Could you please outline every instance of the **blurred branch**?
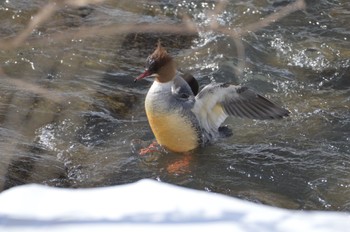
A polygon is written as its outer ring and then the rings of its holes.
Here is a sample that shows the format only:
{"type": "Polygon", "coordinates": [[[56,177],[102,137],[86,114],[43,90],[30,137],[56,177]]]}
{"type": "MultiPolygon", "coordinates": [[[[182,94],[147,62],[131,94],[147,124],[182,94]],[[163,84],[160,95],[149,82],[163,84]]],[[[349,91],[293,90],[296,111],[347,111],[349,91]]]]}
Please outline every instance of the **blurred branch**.
{"type": "MultiPolygon", "coordinates": [[[[77,30],[67,31],[63,33],[55,33],[48,36],[51,38],[35,38],[29,41],[30,43],[37,44],[47,43],[53,40],[57,42],[69,40],[76,38],[83,38],[101,36],[106,36],[116,34],[121,34],[143,32],[162,32],[178,34],[194,34],[198,32],[197,25],[187,17],[185,23],[179,24],[131,24],[115,25],[103,27],[98,26],[92,27],[81,27],[77,30]]],[[[103,0],[74,0],[58,1],[49,3],[40,10],[33,18],[25,29],[14,38],[10,40],[0,40],[0,49],[5,50],[13,49],[23,45],[35,28],[43,24],[59,9],[65,4],[76,7],[79,6],[84,6],[88,4],[97,4],[103,2],[103,0]]],[[[275,22],[291,13],[300,10],[305,9],[305,4],[304,0],[299,0],[282,8],[278,11],[259,21],[235,30],[230,29],[226,27],[220,26],[219,27],[215,19],[213,23],[206,28],[200,29],[207,31],[214,31],[222,33],[233,38],[240,38],[250,32],[254,32],[275,22]]],[[[224,10],[228,1],[224,0],[219,2],[211,16],[213,19],[224,10]]]]}
{"type": "Polygon", "coordinates": [[[55,1],[58,3],[70,5],[70,6],[81,7],[92,4],[99,4],[105,1],[103,0],[65,0],[61,1],[63,0],[57,0],[59,1],[55,1]]]}
{"type": "Polygon", "coordinates": [[[38,95],[42,97],[50,100],[56,103],[62,103],[64,98],[57,92],[43,88],[35,84],[29,83],[25,81],[15,78],[8,77],[8,76],[2,73],[0,73],[0,81],[4,81],[8,84],[13,86],[18,90],[27,91],[38,95]]]}
{"type": "Polygon", "coordinates": [[[249,33],[258,31],[263,28],[268,26],[286,16],[296,11],[302,10],[306,8],[306,4],[305,4],[304,0],[297,0],[297,1],[286,6],[265,18],[264,18],[259,21],[245,26],[241,30],[241,28],[234,30],[230,29],[226,27],[218,27],[212,28],[213,30],[224,34],[231,37],[234,41],[237,49],[237,54],[238,62],[237,67],[235,71],[236,76],[240,76],[241,73],[245,66],[245,53],[244,46],[240,38],[243,37],[249,33]]]}
{"type": "Polygon", "coordinates": [[[296,11],[302,10],[306,8],[306,4],[305,4],[304,0],[298,0],[282,8],[278,11],[259,21],[246,26],[244,28],[238,35],[243,36],[250,32],[254,32],[260,30],[260,29],[268,26],[271,24],[296,11]]]}
{"type": "MultiPolygon", "coordinates": [[[[159,33],[188,34],[197,34],[199,30],[196,23],[188,17],[184,17],[183,23],[179,24],[128,24],[114,25],[102,27],[101,26],[79,27],[78,29],[50,34],[45,37],[28,39],[34,30],[39,26],[43,24],[58,10],[67,5],[74,7],[81,7],[90,4],[99,4],[104,0],[57,0],[47,4],[32,18],[27,27],[14,38],[7,40],[0,40],[0,49],[5,50],[15,49],[26,44],[25,40],[31,45],[39,45],[48,44],[53,41],[56,42],[62,42],[77,38],[81,39],[90,37],[105,36],[120,34],[154,32],[152,33],[159,33]]],[[[209,26],[199,29],[203,31],[212,31],[224,34],[232,38],[236,45],[237,51],[237,57],[239,62],[237,66],[236,75],[240,74],[244,68],[245,64],[245,56],[244,47],[241,38],[251,32],[254,32],[268,26],[286,16],[296,11],[305,9],[306,6],[304,0],[296,0],[295,2],[281,8],[276,12],[257,22],[247,25],[242,28],[231,29],[227,27],[218,25],[217,16],[223,12],[229,1],[223,0],[218,2],[214,10],[208,13],[212,23],[209,26]]],[[[31,88],[35,93],[42,90],[31,88]]]]}
{"type": "Polygon", "coordinates": [[[145,33],[149,32],[158,33],[186,34],[197,34],[198,31],[194,23],[188,22],[184,24],[178,24],[174,25],[170,24],[132,24],[114,25],[102,27],[100,26],[85,27],[81,27],[77,30],[65,31],[64,33],[60,32],[52,34],[48,37],[39,39],[34,39],[30,41],[31,44],[38,45],[49,43],[49,41],[62,42],[68,41],[72,39],[81,39],[99,36],[107,36],[120,34],[137,33],[145,33]]]}
{"type": "Polygon", "coordinates": [[[35,29],[46,22],[57,10],[61,9],[64,5],[68,5],[74,7],[80,7],[85,6],[89,4],[97,4],[102,2],[105,0],[57,0],[49,3],[42,7],[40,11],[34,16],[32,18],[26,28],[15,37],[8,40],[0,40],[0,49],[7,50],[14,49],[21,46],[25,42],[35,29]]]}
{"type": "Polygon", "coordinates": [[[226,27],[222,27],[214,28],[214,30],[227,35],[231,37],[236,38],[242,37],[246,35],[251,32],[255,32],[274,23],[284,17],[296,11],[302,10],[306,8],[306,4],[305,4],[304,0],[297,0],[297,1],[286,6],[265,18],[264,18],[257,22],[244,26],[244,28],[238,28],[235,30],[230,29],[226,27]]]}
{"type": "Polygon", "coordinates": [[[28,38],[37,27],[41,25],[51,17],[57,9],[57,5],[54,3],[49,3],[43,7],[32,19],[29,23],[27,27],[14,38],[6,41],[2,40],[0,40],[0,49],[7,50],[14,49],[22,45],[24,41],[28,38]]]}

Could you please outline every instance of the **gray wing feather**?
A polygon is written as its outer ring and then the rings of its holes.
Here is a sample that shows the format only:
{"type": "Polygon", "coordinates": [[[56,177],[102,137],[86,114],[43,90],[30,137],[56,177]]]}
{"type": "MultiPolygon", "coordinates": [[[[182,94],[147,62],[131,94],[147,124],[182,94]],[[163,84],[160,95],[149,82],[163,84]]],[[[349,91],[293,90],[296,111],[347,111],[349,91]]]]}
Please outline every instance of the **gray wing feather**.
{"type": "Polygon", "coordinates": [[[201,126],[207,133],[212,135],[215,134],[220,126],[228,116],[235,116],[245,118],[265,120],[268,119],[280,119],[289,115],[289,111],[275,104],[247,87],[237,86],[229,84],[215,83],[206,86],[196,97],[196,101],[192,110],[195,114],[201,126]]]}
{"type": "Polygon", "coordinates": [[[289,114],[289,111],[283,108],[276,105],[269,100],[264,97],[245,87],[241,87],[241,92],[237,97],[225,100],[221,104],[228,115],[231,115],[245,118],[265,120],[268,119],[280,119],[289,114]]]}

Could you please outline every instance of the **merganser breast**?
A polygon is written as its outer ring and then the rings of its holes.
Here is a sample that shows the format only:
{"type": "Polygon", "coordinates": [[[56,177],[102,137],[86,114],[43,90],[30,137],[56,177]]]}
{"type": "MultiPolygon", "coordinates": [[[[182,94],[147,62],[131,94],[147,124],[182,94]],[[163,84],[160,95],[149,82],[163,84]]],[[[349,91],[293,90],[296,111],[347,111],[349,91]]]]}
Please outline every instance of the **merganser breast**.
{"type": "Polygon", "coordinates": [[[185,88],[189,86],[184,84],[184,80],[180,77],[176,77],[173,81],[162,83],[155,81],[148,92],[145,101],[146,114],[151,128],[158,143],[163,146],[172,151],[179,152],[184,152],[192,150],[199,146],[201,142],[200,136],[201,130],[198,126],[197,119],[190,109],[194,106],[194,97],[190,88],[185,88]]]}

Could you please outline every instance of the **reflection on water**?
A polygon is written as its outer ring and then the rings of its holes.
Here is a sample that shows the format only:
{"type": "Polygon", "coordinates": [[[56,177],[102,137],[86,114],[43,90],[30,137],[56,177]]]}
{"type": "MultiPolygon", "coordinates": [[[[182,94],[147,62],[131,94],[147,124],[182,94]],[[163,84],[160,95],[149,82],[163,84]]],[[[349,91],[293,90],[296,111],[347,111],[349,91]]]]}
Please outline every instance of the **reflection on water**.
{"type": "MultiPolygon", "coordinates": [[[[243,39],[246,50],[246,66],[242,77],[233,76],[233,67],[238,63],[235,42],[225,36],[211,32],[200,33],[196,36],[153,34],[135,34],[112,36],[101,35],[88,39],[75,38],[68,42],[53,42],[37,46],[25,45],[18,49],[0,52],[1,70],[0,103],[0,146],[2,151],[0,165],[0,190],[16,185],[33,182],[65,187],[85,187],[104,186],[128,183],[144,178],[151,178],[187,187],[220,193],[270,205],[298,209],[350,210],[350,97],[349,90],[350,86],[349,17],[349,3],[345,1],[307,1],[312,6],[305,11],[295,13],[270,26],[250,34],[243,39]],[[148,125],[143,106],[144,97],[151,83],[145,80],[134,85],[133,80],[142,70],[145,59],[159,38],[175,57],[182,71],[191,71],[203,85],[212,81],[241,83],[252,87],[290,110],[293,114],[288,118],[277,122],[256,121],[232,118],[227,121],[234,133],[232,137],[220,140],[188,155],[165,153],[142,157],[136,154],[135,149],[152,142],[153,136],[148,125]],[[21,85],[11,79],[20,81],[21,85]]],[[[215,8],[215,3],[180,1],[140,1],[132,7],[125,1],[107,1],[102,5],[73,9],[68,7],[59,11],[51,20],[34,31],[34,37],[82,26],[105,25],[126,22],[178,22],[181,14],[186,11],[201,27],[211,22],[206,13],[215,8]]],[[[273,3],[252,0],[248,1],[232,1],[219,16],[219,24],[232,28],[243,26],[271,13],[290,1],[280,1],[273,3]]],[[[42,5],[41,0],[24,3],[18,0],[0,3],[1,31],[2,38],[8,38],[24,28],[29,19],[42,5]]]]}

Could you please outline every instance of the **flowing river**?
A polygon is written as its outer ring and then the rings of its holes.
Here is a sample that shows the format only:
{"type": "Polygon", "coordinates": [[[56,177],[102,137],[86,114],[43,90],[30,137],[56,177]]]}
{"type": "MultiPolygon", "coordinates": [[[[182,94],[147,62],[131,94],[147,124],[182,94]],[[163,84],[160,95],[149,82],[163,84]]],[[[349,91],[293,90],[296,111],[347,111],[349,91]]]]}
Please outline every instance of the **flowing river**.
{"type": "MultiPolygon", "coordinates": [[[[29,37],[18,46],[12,48],[0,47],[0,191],[21,184],[38,183],[54,186],[75,188],[117,185],[148,178],[191,188],[223,194],[273,206],[294,209],[350,211],[350,2],[346,0],[307,0],[305,10],[297,11],[267,26],[242,36],[245,54],[243,68],[239,75],[234,70],[242,61],[236,41],[225,34],[203,29],[214,20],[211,16],[215,9],[216,1],[139,0],[135,1],[107,1],[100,4],[80,7],[64,6],[35,28],[29,37]],[[152,80],[133,81],[143,70],[145,61],[159,39],[177,61],[179,69],[193,74],[202,86],[211,82],[230,82],[249,86],[290,111],[291,115],[283,120],[271,121],[257,121],[230,117],[225,123],[234,131],[232,136],[200,148],[189,155],[166,153],[143,157],[138,154],[138,149],[151,143],[154,138],[148,124],[144,109],[144,100],[152,80]],[[198,26],[199,34],[182,34],[143,32],[98,34],[87,36],[71,33],[82,28],[111,26],[126,24],[179,24],[185,14],[198,26]]],[[[214,17],[218,24],[232,30],[257,22],[293,2],[288,0],[250,0],[246,1],[231,1],[214,17]]],[[[26,1],[8,0],[0,2],[0,39],[11,41],[32,22],[34,17],[47,3],[37,0],[26,1]]]]}

